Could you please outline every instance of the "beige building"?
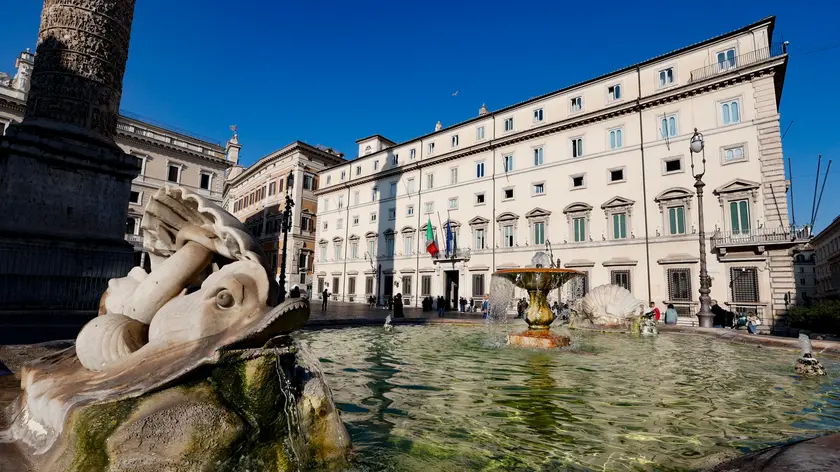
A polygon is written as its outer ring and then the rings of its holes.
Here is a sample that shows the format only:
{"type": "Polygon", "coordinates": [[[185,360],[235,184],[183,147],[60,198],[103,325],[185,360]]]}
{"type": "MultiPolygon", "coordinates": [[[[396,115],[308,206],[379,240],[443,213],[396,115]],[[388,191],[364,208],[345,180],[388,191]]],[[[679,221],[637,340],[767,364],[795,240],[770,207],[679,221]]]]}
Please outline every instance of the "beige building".
{"type": "MultiPolygon", "coordinates": [[[[140,234],[141,218],[145,204],[156,190],[167,184],[182,186],[198,192],[218,203],[222,204],[223,188],[227,169],[238,161],[227,161],[225,149],[217,143],[165,125],[156,124],[151,120],[123,112],[117,125],[116,142],[124,152],[137,157],[141,162],[141,172],[132,183],[126,229],[126,238],[136,249],[136,264],[145,266],[149,269],[147,259],[142,251],[142,238],[140,234]]],[[[28,50],[20,54],[16,62],[17,72],[13,78],[7,74],[0,74],[0,135],[10,123],[22,121],[26,99],[29,88],[29,80],[35,56],[28,50]]]]}
{"type": "Polygon", "coordinates": [[[815,263],[817,294],[817,298],[840,299],[840,215],[833,220],[831,224],[812,239],[811,243],[815,256],[815,263]]]}
{"type": "MultiPolygon", "coordinates": [[[[319,184],[318,173],[326,168],[335,166],[344,161],[343,155],[323,146],[313,146],[297,141],[260,159],[248,168],[234,167],[231,171],[225,187],[225,208],[243,222],[251,234],[259,241],[270,261],[272,270],[279,279],[283,241],[281,212],[285,209],[285,195],[290,195],[294,203],[291,228],[288,235],[286,289],[290,290],[294,285],[311,292],[317,206],[315,194],[319,184]]],[[[238,156],[241,146],[235,134],[233,139],[228,143],[228,154],[238,156]]]]}
{"type": "Polygon", "coordinates": [[[816,256],[814,251],[809,244],[793,250],[794,263],[794,272],[796,287],[796,303],[799,304],[805,303],[817,297],[816,256]]]}
{"type": "Polygon", "coordinates": [[[772,43],[774,17],[610,73],[490,113],[483,105],[477,117],[398,144],[376,135],[359,141],[359,158],[323,171],[318,198],[316,277],[341,299],[362,302],[368,296],[400,292],[411,304],[426,296],[469,297],[476,304],[490,289],[490,276],[496,269],[528,266],[535,251],[549,248],[562,267],[577,269],[587,274],[579,289],[610,283],[625,286],[639,299],[675,303],[685,324],[697,323],[699,276],[698,214],[689,142],[696,127],[705,137],[705,152],[694,156],[695,172],[702,170],[701,158],[706,158],[704,217],[713,298],[734,310],[762,313],[767,329],[783,316],[795,287],[791,248],[807,239],[807,232],[790,229],[778,111],[788,59],[784,45],[772,43]],[[447,220],[451,225],[455,240],[449,254],[433,260],[425,251],[425,234],[429,221],[441,247],[447,220]]]}

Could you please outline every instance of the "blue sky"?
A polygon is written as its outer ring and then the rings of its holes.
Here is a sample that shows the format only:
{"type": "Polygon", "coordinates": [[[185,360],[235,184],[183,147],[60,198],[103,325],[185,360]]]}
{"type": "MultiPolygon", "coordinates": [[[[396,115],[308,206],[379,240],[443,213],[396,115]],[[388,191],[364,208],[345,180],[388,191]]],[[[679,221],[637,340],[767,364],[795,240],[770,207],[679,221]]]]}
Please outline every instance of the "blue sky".
{"type": "MultiPolygon", "coordinates": [[[[769,15],[777,15],[776,39],[790,41],[790,60],[781,107],[783,130],[794,121],[783,143],[785,155],[792,157],[797,223],[806,223],[811,211],[817,156],[840,159],[840,137],[834,117],[840,106],[840,35],[837,21],[840,5],[836,0],[707,2],[544,2],[487,0],[483,2],[287,1],[137,0],[122,108],[224,142],[229,136],[228,125],[238,124],[245,165],[294,140],[334,147],[351,157],[356,155],[355,139],[378,133],[398,142],[432,131],[436,120],[448,125],[474,116],[482,103],[494,110],[734,29],[769,15]]],[[[22,0],[4,3],[0,17],[0,70],[12,72],[15,57],[22,48],[35,47],[42,1],[22,0]]],[[[816,225],[819,230],[840,212],[840,160],[834,163],[816,225]]]]}

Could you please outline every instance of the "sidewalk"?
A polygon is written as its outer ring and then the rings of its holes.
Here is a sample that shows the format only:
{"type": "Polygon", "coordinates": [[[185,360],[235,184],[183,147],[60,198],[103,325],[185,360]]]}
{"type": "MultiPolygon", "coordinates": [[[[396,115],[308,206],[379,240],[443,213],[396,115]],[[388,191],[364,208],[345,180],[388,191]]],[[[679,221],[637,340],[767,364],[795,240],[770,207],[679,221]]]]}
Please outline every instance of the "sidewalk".
{"type": "MultiPolygon", "coordinates": [[[[344,302],[328,301],[327,311],[321,311],[321,300],[312,300],[310,318],[305,327],[322,327],[356,325],[383,325],[386,318],[392,311],[382,307],[371,308],[363,304],[344,302]]],[[[454,311],[448,311],[443,318],[438,318],[436,310],[423,312],[421,308],[415,307],[405,307],[404,312],[405,318],[392,319],[393,324],[416,323],[450,323],[479,324],[484,322],[481,312],[471,313],[462,313],[454,311]]]]}

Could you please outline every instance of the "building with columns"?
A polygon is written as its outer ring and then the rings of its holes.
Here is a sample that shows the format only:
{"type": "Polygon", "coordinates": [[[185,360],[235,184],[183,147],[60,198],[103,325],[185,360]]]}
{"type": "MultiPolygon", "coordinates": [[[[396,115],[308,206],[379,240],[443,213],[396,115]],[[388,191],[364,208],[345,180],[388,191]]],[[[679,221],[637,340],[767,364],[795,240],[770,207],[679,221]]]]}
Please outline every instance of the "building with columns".
{"type": "Polygon", "coordinates": [[[359,140],[359,157],[323,171],[320,178],[315,276],[338,299],[363,303],[368,296],[384,296],[399,292],[412,305],[424,297],[441,295],[453,302],[463,295],[477,304],[490,290],[491,275],[496,269],[527,267],[535,250],[549,250],[562,267],[577,269],[586,275],[577,287],[581,294],[596,285],[615,284],[628,288],[638,299],[676,304],[683,324],[697,324],[699,273],[698,213],[693,174],[705,170],[704,216],[712,299],[731,310],[761,314],[765,330],[783,322],[784,313],[796,295],[791,249],[808,239],[808,231],[790,228],[779,126],[779,110],[788,58],[785,45],[773,43],[774,16],[733,31],[493,112],[482,106],[476,117],[397,144],[378,135],[359,140]],[[436,259],[426,253],[426,234],[429,223],[443,253],[436,259]],[[704,152],[692,156],[688,146],[696,128],[704,137],[704,152]],[[444,248],[447,224],[454,235],[447,255],[444,248]]]}
{"type": "MultiPolygon", "coordinates": [[[[114,141],[124,152],[137,158],[140,162],[140,173],[132,182],[125,229],[125,238],[135,249],[135,264],[151,269],[143,251],[140,227],[143,211],[146,203],[156,190],[167,184],[187,187],[221,204],[226,173],[229,167],[237,164],[238,154],[232,154],[229,161],[225,149],[217,142],[174,127],[158,123],[151,119],[121,111],[117,123],[114,141]]],[[[0,74],[0,136],[11,123],[20,123],[23,119],[35,55],[27,49],[16,60],[17,73],[13,77],[7,74],[0,74]]]]}
{"type": "MultiPolygon", "coordinates": [[[[243,222],[250,233],[259,241],[271,264],[271,269],[279,280],[280,270],[280,258],[283,248],[282,219],[281,213],[285,207],[285,196],[289,195],[294,203],[291,229],[288,234],[286,277],[286,291],[295,286],[311,292],[317,207],[315,193],[319,184],[318,174],[325,168],[333,167],[344,161],[342,154],[323,146],[312,146],[302,142],[296,141],[262,158],[246,169],[238,165],[232,168],[225,186],[224,208],[243,222]]],[[[241,146],[235,134],[228,144],[228,155],[238,157],[241,146]]]]}

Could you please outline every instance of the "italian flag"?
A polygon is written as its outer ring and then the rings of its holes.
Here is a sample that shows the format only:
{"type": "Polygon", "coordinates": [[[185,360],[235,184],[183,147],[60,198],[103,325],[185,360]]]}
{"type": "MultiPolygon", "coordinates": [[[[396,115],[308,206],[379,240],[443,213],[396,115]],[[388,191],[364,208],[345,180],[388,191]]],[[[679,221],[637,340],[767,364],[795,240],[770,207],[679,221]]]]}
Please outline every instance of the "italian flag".
{"type": "Polygon", "coordinates": [[[428,253],[433,257],[434,257],[439,253],[439,249],[435,241],[434,234],[430,218],[429,219],[427,224],[426,237],[426,248],[428,253]]]}

